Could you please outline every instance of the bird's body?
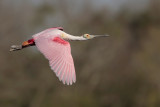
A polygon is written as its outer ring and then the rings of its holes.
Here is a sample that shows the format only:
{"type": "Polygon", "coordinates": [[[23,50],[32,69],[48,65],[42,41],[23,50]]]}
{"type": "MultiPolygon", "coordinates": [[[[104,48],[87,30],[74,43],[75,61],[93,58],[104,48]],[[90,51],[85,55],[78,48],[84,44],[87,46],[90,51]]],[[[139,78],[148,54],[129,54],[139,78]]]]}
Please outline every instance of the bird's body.
{"type": "MultiPolygon", "coordinates": [[[[64,32],[62,27],[58,27],[54,28],[50,28],[34,35],[32,36],[33,38],[27,41],[23,42],[23,44],[19,46],[15,45],[11,46],[10,52],[11,51],[20,50],[26,47],[36,45],[39,51],[49,60],[49,64],[51,68],[55,73],[59,80],[63,82],[64,84],[71,85],[76,82],[76,76],[74,64],[73,59],[71,55],[71,51],[70,44],[68,41],[69,40],[86,40],[91,39],[98,36],[102,36],[100,35],[93,35],[85,34],[82,36],[75,36],[68,34],[64,32]]],[[[105,36],[107,35],[102,35],[105,36]]]]}

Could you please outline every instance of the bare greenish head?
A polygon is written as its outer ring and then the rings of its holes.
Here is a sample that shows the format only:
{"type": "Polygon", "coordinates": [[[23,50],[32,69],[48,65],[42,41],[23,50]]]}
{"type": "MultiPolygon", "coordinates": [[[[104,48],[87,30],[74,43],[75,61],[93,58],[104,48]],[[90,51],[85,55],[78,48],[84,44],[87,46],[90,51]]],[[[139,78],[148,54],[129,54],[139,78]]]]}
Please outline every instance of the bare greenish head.
{"type": "Polygon", "coordinates": [[[96,37],[108,37],[110,35],[96,35],[84,34],[83,37],[87,39],[92,39],[96,37]]]}

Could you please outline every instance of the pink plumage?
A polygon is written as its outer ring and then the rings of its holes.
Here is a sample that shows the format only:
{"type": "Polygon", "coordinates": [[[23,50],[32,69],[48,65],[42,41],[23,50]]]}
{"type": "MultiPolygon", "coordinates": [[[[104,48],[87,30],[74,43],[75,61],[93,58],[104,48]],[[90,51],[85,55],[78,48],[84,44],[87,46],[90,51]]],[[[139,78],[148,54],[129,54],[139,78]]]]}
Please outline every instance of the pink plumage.
{"type": "Polygon", "coordinates": [[[53,27],[55,28],[50,28],[43,31],[34,35],[32,39],[23,42],[22,45],[12,45],[10,51],[15,51],[23,49],[27,47],[34,46],[36,45],[37,47],[44,56],[49,60],[49,64],[51,68],[55,73],[59,80],[63,82],[64,84],[71,85],[76,82],[76,77],[74,65],[73,59],[71,55],[71,51],[70,44],[68,41],[68,40],[81,41],[88,40],[92,39],[96,37],[107,37],[110,35],[93,35],[85,34],[81,36],[75,36],[68,34],[64,32],[62,27],[53,27]]]}
{"type": "Polygon", "coordinates": [[[70,85],[68,84],[72,85],[73,82],[76,82],[76,77],[74,65],[73,59],[71,55],[71,50],[69,42],[66,41],[61,38],[60,36],[61,31],[59,29],[53,28],[54,29],[50,29],[40,32],[40,33],[33,36],[36,45],[38,49],[39,49],[41,53],[43,53],[45,57],[49,60],[49,64],[51,68],[55,73],[56,75],[59,79],[61,81],[65,84],[70,85]]]}

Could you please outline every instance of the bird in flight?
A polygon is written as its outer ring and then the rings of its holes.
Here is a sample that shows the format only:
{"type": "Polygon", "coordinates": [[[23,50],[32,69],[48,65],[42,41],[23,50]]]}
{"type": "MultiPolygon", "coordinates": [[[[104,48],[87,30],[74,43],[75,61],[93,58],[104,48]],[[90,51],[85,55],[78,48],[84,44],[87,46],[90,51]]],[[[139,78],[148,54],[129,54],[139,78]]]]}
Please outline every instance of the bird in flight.
{"type": "Polygon", "coordinates": [[[75,36],[68,34],[64,32],[62,27],[53,27],[55,28],[50,28],[43,31],[32,36],[32,39],[23,42],[22,45],[12,45],[10,49],[10,51],[15,51],[23,49],[30,46],[36,46],[41,53],[49,60],[49,64],[51,68],[55,73],[59,80],[63,82],[63,84],[71,85],[76,82],[76,75],[75,71],[74,62],[71,53],[70,43],[68,41],[70,40],[75,41],[88,40],[92,39],[96,37],[106,37],[110,35],[95,35],[85,34],[81,36],[75,36]]]}

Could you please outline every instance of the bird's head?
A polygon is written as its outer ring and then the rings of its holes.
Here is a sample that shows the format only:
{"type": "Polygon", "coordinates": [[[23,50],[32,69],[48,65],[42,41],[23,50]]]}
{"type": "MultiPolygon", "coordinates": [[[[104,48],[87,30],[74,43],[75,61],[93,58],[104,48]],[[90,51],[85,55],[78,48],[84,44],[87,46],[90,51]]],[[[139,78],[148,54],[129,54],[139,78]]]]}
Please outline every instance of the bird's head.
{"type": "Polygon", "coordinates": [[[92,39],[96,37],[108,37],[110,35],[95,35],[85,34],[84,33],[83,38],[88,39],[92,39]]]}

